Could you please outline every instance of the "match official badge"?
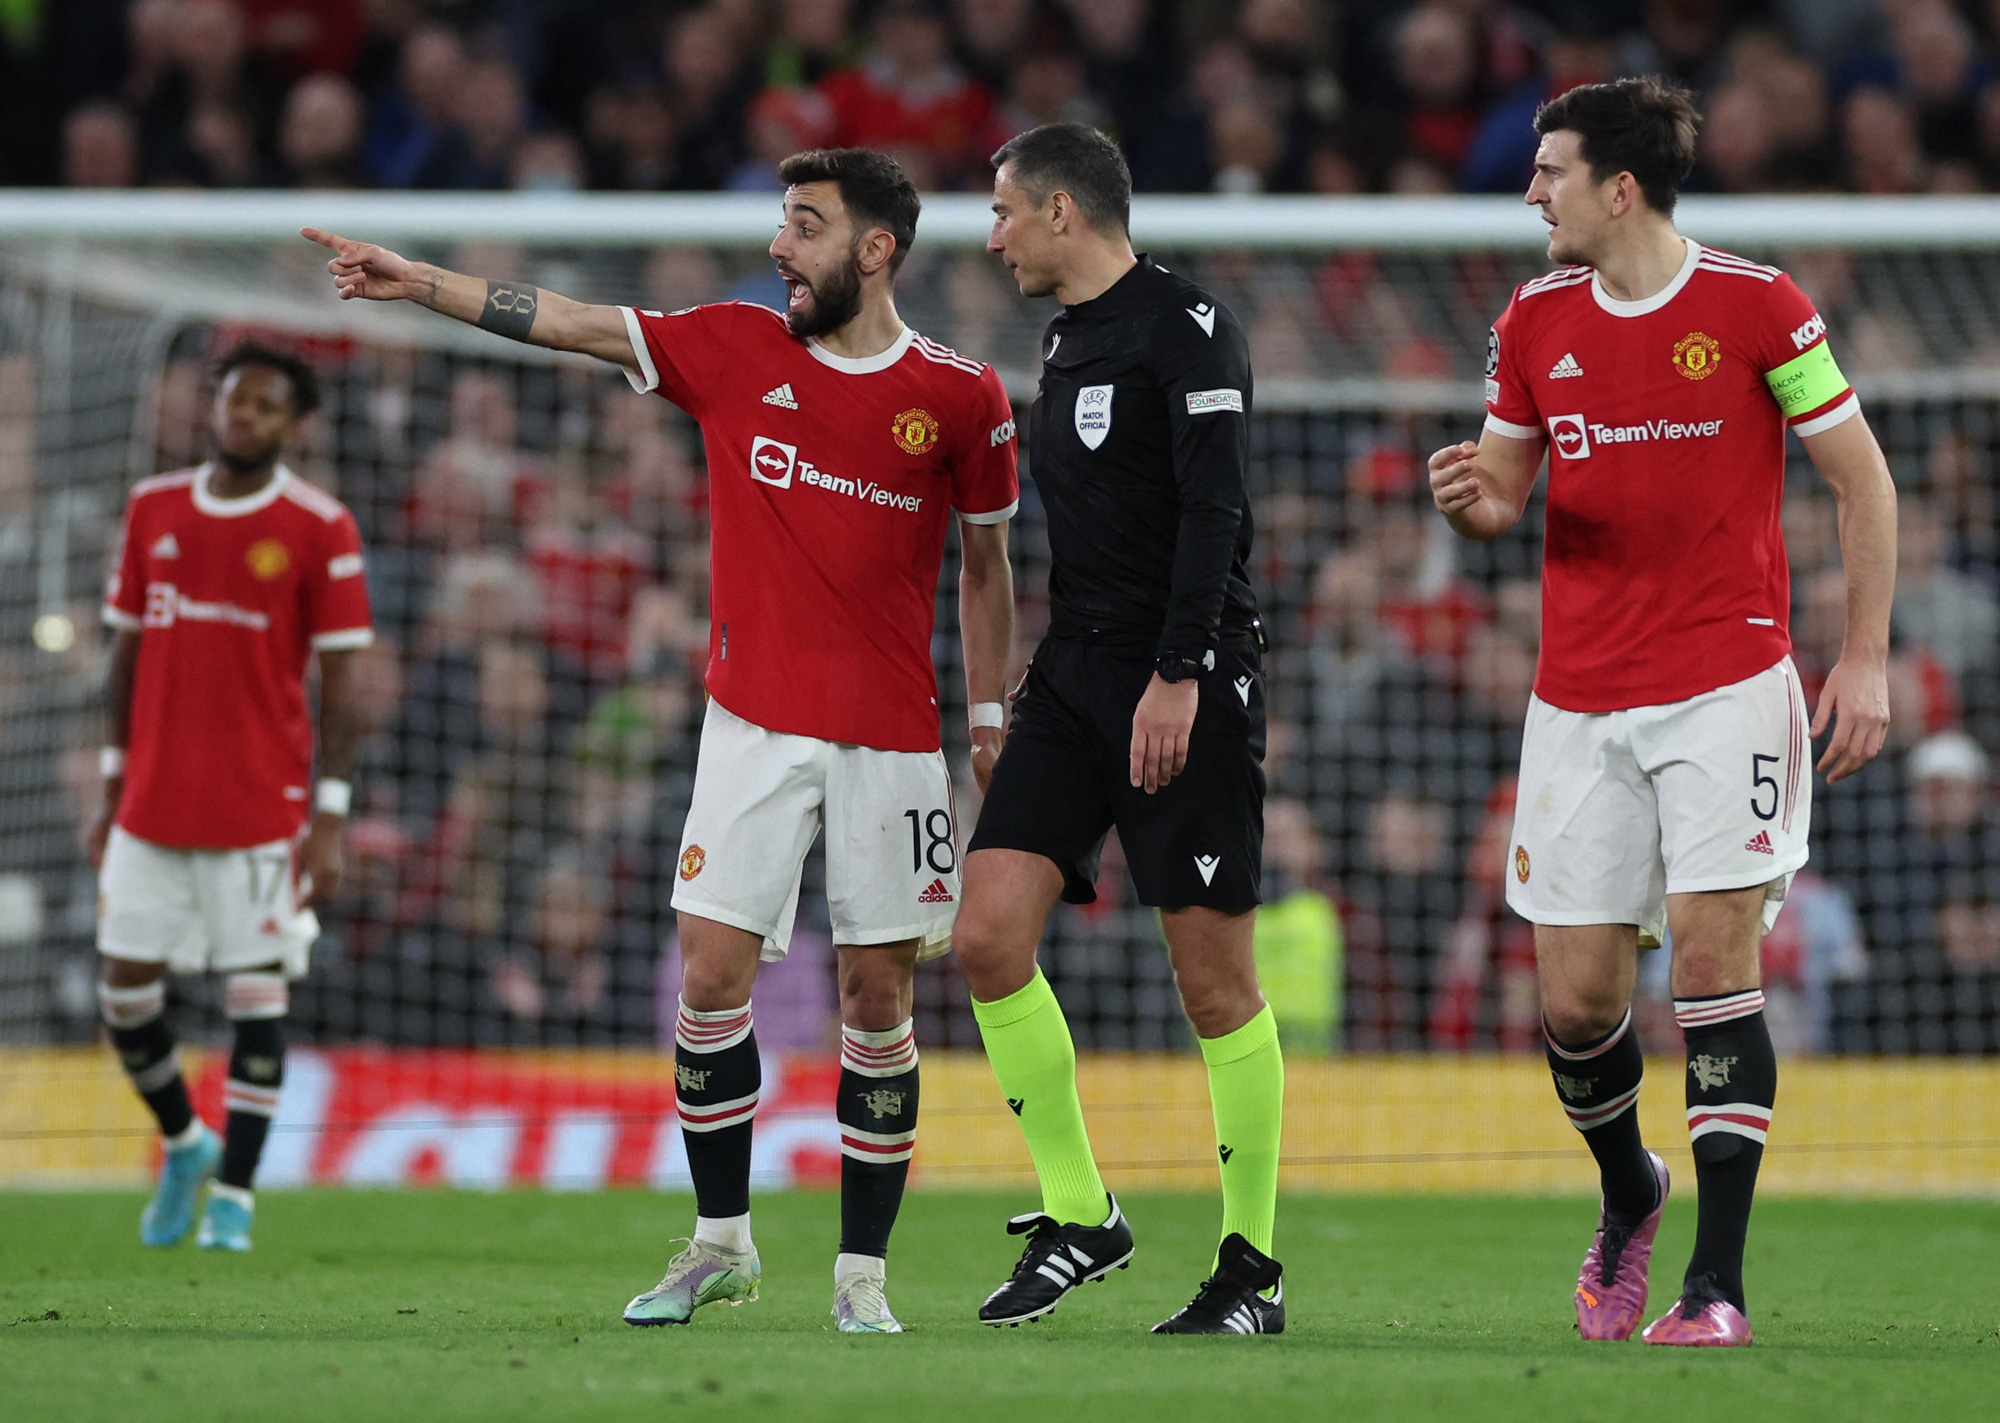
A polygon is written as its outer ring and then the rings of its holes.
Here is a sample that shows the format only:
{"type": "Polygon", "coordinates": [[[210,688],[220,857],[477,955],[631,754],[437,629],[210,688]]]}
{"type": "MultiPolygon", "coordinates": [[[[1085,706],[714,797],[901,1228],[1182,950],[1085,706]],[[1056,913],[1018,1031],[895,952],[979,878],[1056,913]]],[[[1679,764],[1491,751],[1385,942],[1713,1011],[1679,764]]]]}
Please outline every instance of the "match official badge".
{"type": "Polygon", "coordinates": [[[1075,428],[1079,438],[1088,449],[1096,450],[1103,444],[1111,427],[1114,386],[1109,385],[1082,386],[1078,392],[1074,414],[1075,428]]]}
{"type": "Polygon", "coordinates": [[[1704,332],[1690,332],[1673,346],[1672,364],[1687,379],[1699,381],[1707,378],[1718,365],[1721,353],[1719,342],[1704,332]]]}
{"type": "Polygon", "coordinates": [[[246,564],[255,576],[262,581],[271,581],[279,577],[289,569],[291,560],[288,549],[282,542],[272,538],[265,538],[253,543],[245,553],[246,564]]]}
{"type": "Polygon", "coordinates": [[[692,881],[701,873],[705,866],[706,860],[705,851],[698,845],[690,845],[684,852],[680,861],[679,874],[682,881],[692,881]]]}
{"type": "Polygon", "coordinates": [[[941,427],[935,417],[925,410],[918,408],[905,411],[894,417],[891,432],[898,446],[910,455],[921,455],[933,448],[939,438],[941,427]]]}
{"type": "Polygon", "coordinates": [[[1524,884],[1530,879],[1530,860],[1529,855],[1524,846],[1517,845],[1514,854],[1514,863],[1515,871],[1518,881],[1524,884]]]}

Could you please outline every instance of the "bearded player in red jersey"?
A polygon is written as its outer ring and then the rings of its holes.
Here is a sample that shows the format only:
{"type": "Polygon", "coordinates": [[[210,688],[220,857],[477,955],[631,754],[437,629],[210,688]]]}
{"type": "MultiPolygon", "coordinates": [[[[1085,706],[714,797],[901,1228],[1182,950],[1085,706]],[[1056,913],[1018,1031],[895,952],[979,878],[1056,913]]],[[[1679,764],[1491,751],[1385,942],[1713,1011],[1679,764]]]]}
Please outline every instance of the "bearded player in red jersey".
{"type": "Polygon", "coordinates": [[[806,851],[824,822],[830,911],[838,955],[844,1044],[836,1108],[842,1131],[842,1240],[835,1266],[834,1313],[843,1332],[900,1333],[884,1296],[885,1258],[914,1142],[919,1079],[911,1015],[914,964],[947,949],[959,892],[957,836],[939,730],[931,647],[935,592],[950,512],[956,511],[962,548],[961,623],[976,775],[983,789],[999,747],[1003,684],[1012,635],[1012,588],[1005,533],[1018,499],[1012,408],[995,372],[911,332],[894,309],[893,277],[915,237],[919,198],[894,160],[863,149],[799,153],[781,164],[785,222],[769,250],[790,291],[786,314],[739,302],[661,313],[576,302],[527,285],[468,278],[316,230],[342,298],[405,299],[521,341],[592,355],[624,367],[635,390],[660,393],[700,421],[708,455],[712,528],[709,700],[674,896],[685,964],[677,1032],[677,1095],[699,1215],[691,1244],[623,1315],[633,1325],[686,1323],[700,1305],[754,1299],[761,1268],[749,1231],[750,1138],[761,1078],[749,999],[759,960],[784,956],[806,851]]]}
{"type": "Polygon", "coordinates": [[[346,508],[284,467],[281,452],[319,400],[315,371],[298,357],[246,342],[222,358],[210,425],[217,456],[199,467],[144,480],[131,491],[102,616],[116,634],[110,682],[103,808],[89,845],[100,875],[101,1006],[115,1049],[166,1138],[159,1187],[141,1220],[144,1243],[170,1247],[187,1234],[203,1181],[216,1176],[197,1239],[202,1248],[249,1250],[253,1180],[281,1088],[290,981],[303,975],[319,928],[308,901],[330,895],[341,877],[343,829],[360,726],[353,690],[352,657],[372,636],[358,529],[346,508]],[[234,1029],[222,1140],[193,1112],[164,1010],[166,969],[224,974],[224,1007],[234,1029]],[[315,654],[319,660],[319,777],[310,792],[315,746],[304,680],[315,654]]]}
{"type": "Polygon", "coordinates": [[[1649,1344],[1728,1346],[1750,1343],[1741,1267],[1754,1187],[1775,1097],[1776,1066],[1760,993],[1759,946],[1807,852],[1811,791],[1808,738],[1833,729],[1818,768],[1833,782],[1859,771],[1881,748],[1888,719],[1885,665],[1895,564],[1895,493],[1880,449],[1829,349],[1824,321],[1785,273],[1684,240],[1671,222],[1676,188],[1693,164],[1698,117],[1687,93],[1644,78],[1576,88],[1539,110],[1536,174],[1526,196],[1551,227],[1549,257],[1568,266],[1520,286],[1489,343],[1484,436],[1433,455],[1429,475],[1436,505],[1460,535],[1491,541],[1520,519],[1545,451],[1549,451],[1541,659],[1525,732],[1508,902],[1534,925],[1549,1060],[1562,1104],[1601,1167],[1603,1209],[1574,1294],[1585,1339],[1628,1339],[1643,1318],[1650,1253],[1669,1185],[1665,1164],[1642,1146],[1636,1108],[1643,1061],[1630,1018],[1638,952],[1671,931],[1673,994],[1687,1053],[1686,1105],[1699,1191],[1697,1238],[1677,1304],[1644,1330],[1649,1344]],[[1836,494],[1848,600],[1845,644],[1809,723],[1788,640],[1789,578],[1779,522],[1789,427],[1836,494]]]}

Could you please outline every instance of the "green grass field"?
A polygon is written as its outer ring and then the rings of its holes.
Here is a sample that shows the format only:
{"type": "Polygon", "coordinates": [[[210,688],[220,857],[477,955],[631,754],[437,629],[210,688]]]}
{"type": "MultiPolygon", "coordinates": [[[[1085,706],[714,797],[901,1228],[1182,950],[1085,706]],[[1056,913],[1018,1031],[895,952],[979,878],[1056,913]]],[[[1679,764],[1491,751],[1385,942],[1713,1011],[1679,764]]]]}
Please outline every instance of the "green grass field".
{"type": "MultiPolygon", "coordinates": [[[[933,1191],[909,1199],[892,1258],[891,1299],[911,1332],[900,1338],[839,1337],[827,1317],[837,1200],[822,1193],[759,1197],[754,1208],[766,1275],[759,1303],[702,1311],[689,1329],[631,1330],[617,1318],[625,1299],[651,1284],[693,1215],[687,1197],[321,1192],[271,1193],[261,1202],[255,1254],[243,1257],[142,1249],[136,1239],[137,1195],[0,1195],[0,1417],[18,1423],[73,1419],[196,1420],[632,1418],[1022,1420],[1228,1418],[1643,1420],[1988,1419],[2000,1411],[2000,1210],[1990,1205],[1770,1202],[1760,1206],[1750,1262],[1755,1348],[1723,1354],[1577,1342],[1567,1296],[1593,1208],[1579,1200],[1296,1198],[1286,1203],[1278,1246],[1286,1265],[1291,1326],[1284,1338],[1168,1340],[1143,1331],[1190,1295],[1212,1246],[1213,1203],[1196,1195],[1127,1199],[1139,1242],[1136,1263],[1037,1324],[998,1333],[972,1323],[974,1307],[1014,1258],[1001,1221],[1022,1199],[933,1191]]],[[[1693,1209],[1677,1202],[1662,1233],[1654,1305],[1662,1308],[1690,1245],[1693,1209]]]]}

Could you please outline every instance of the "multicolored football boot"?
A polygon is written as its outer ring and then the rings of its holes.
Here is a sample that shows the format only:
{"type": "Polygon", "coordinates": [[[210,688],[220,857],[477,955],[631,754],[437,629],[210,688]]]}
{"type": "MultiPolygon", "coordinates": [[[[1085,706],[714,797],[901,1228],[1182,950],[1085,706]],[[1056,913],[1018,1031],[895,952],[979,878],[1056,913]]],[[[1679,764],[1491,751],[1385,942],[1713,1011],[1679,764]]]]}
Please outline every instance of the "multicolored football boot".
{"type": "Polygon", "coordinates": [[[1680,1299],[1673,1308],[1646,1328],[1642,1336],[1646,1344],[1691,1347],[1744,1347],[1752,1343],[1751,1327],[1744,1313],[1723,1297],[1710,1275],[1703,1275],[1686,1283],[1680,1299]]]}
{"type": "Polygon", "coordinates": [[[141,1240],[147,1246],[162,1248],[177,1245],[193,1225],[196,1203],[203,1185],[215,1174],[223,1154],[223,1143],[216,1133],[204,1125],[198,1138],[183,1147],[165,1148],[156,1191],[141,1215],[141,1240]]]}
{"type": "Polygon", "coordinates": [[[1578,1330],[1583,1340],[1628,1340],[1639,1326],[1647,1300],[1650,1257],[1670,1188],[1669,1170],[1657,1153],[1647,1153],[1658,1184],[1659,1200],[1654,1210],[1634,1228],[1624,1229],[1610,1223],[1602,1204],[1598,1228],[1581,1266],[1574,1297],[1578,1330]]]}
{"type": "Polygon", "coordinates": [[[733,1306],[756,1300],[762,1265],[754,1247],[739,1253],[694,1240],[671,1260],[661,1281],[652,1289],[632,1299],[623,1313],[624,1321],[636,1327],[688,1323],[693,1312],[702,1306],[725,1301],[733,1306]]]}
{"type": "Polygon", "coordinates": [[[889,1310],[884,1291],[885,1280],[879,1275],[856,1270],[837,1281],[832,1311],[839,1333],[899,1334],[904,1328],[889,1310]]]}

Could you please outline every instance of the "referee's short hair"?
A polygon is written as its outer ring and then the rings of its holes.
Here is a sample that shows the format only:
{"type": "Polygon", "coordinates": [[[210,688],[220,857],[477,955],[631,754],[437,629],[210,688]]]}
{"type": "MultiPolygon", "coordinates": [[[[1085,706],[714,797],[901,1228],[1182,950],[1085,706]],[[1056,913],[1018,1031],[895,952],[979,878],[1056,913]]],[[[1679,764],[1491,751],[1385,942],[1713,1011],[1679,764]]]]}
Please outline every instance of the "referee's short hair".
{"type": "Polygon", "coordinates": [[[899,268],[914,243],[921,204],[914,185],[894,157],[873,150],[851,147],[807,150],[787,157],[778,166],[778,177],[787,187],[816,182],[833,182],[854,225],[856,240],[871,227],[887,229],[897,244],[888,264],[892,274],[899,268]]]}
{"type": "Polygon", "coordinates": [[[216,361],[215,378],[219,385],[233,371],[245,366],[258,366],[277,371],[286,378],[290,389],[294,416],[300,420],[317,410],[321,403],[321,388],[318,372],[312,364],[297,354],[250,338],[242,339],[216,361]]]}
{"type": "Polygon", "coordinates": [[[1694,165],[1700,118],[1691,92],[1649,76],[1578,86],[1539,107],[1533,124],[1539,135],[1565,130],[1579,134],[1581,155],[1600,184],[1621,172],[1633,173],[1650,207],[1665,216],[1673,213],[1678,189],[1694,165]]]}
{"type": "Polygon", "coordinates": [[[990,161],[995,169],[1011,164],[1013,181],[1041,206],[1054,191],[1067,192],[1092,228],[1107,235],[1128,233],[1132,186],[1131,174],[1123,153],[1110,137],[1087,123],[1065,122],[1040,126],[1015,136],[993,154],[990,161]]]}

